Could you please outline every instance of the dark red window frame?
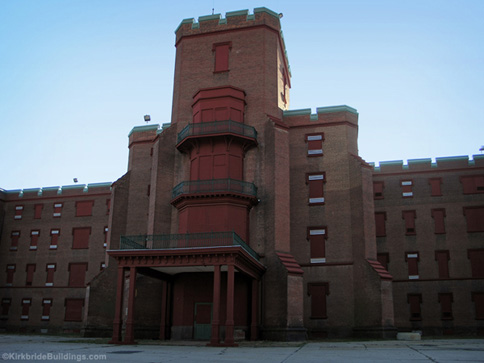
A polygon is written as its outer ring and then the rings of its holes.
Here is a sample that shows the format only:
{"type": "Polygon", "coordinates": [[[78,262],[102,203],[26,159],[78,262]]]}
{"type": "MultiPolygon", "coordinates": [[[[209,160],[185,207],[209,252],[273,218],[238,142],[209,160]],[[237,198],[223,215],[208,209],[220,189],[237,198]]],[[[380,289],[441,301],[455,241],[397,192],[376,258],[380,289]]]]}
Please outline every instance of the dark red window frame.
{"type": "Polygon", "coordinates": [[[223,72],[229,71],[229,57],[230,51],[232,47],[232,42],[228,42],[216,43],[212,45],[212,50],[215,54],[214,58],[214,73],[223,72]]]}
{"type": "Polygon", "coordinates": [[[419,259],[419,252],[406,252],[405,255],[405,261],[407,262],[408,268],[408,272],[409,280],[414,280],[419,279],[418,265],[419,259]]]}
{"type": "Polygon", "coordinates": [[[446,233],[445,228],[445,222],[446,212],[444,208],[438,208],[436,209],[432,209],[431,212],[432,217],[434,220],[434,233],[437,234],[444,234],[446,233]]]}
{"type": "Polygon", "coordinates": [[[422,299],[422,295],[420,294],[407,294],[407,303],[409,304],[410,316],[410,321],[418,321],[422,320],[421,309],[422,299]]]}
{"type": "Polygon", "coordinates": [[[407,211],[402,211],[402,218],[405,222],[405,235],[416,235],[416,225],[415,227],[416,211],[414,210],[405,210],[407,211]]]}
{"type": "Polygon", "coordinates": [[[326,263],[326,250],[325,245],[327,237],[327,228],[324,226],[317,226],[313,227],[307,227],[307,239],[310,244],[310,259],[311,263],[326,263]]]}
{"type": "Polygon", "coordinates": [[[448,279],[449,277],[449,269],[448,262],[450,259],[450,255],[448,250],[438,250],[440,251],[435,251],[435,260],[437,261],[438,267],[438,273],[439,279],[448,279]]]}
{"type": "Polygon", "coordinates": [[[66,298],[65,301],[65,316],[64,321],[81,322],[82,322],[82,315],[84,304],[84,299],[74,299],[66,298]]]}
{"type": "Polygon", "coordinates": [[[326,176],[325,172],[316,172],[312,173],[306,173],[306,183],[308,186],[309,191],[308,204],[311,205],[321,205],[325,204],[324,191],[324,185],[326,182],[326,176]]]}
{"type": "Polygon", "coordinates": [[[94,203],[94,200],[88,200],[86,201],[76,201],[75,205],[76,209],[76,217],[92,216],[92,211],[94,203]]]}
{"type": "Polygon", "coordinates": [[[43,204],[35,204],[34,207],[34,219],[40,219],[42,214],[43,204]]]}
{"type": "Polygon", "coordinates": [[[327,297],[329,294],[329,283],[325,282],[321,282],[319,283],[308,283],[307,288],[307,293],[311,300],[311,312],[310,319],[327,319],[327,297]]]}
{"type": "Polygon", "coordinates": [[[463,207],[463,213],[466,218],[467,228],[468,233],[480,232],[484,232],[484,206],[473,206],[471,207],[463,207]]]}
{"type": "Polygon", "coordinates": [[[376,237],[385,237],[386,235],[386,221],[387,217],[386,216],[386,212],[375,212],[375,227],[376,237]]]}
{"type": "Polygon", "coordinates": [[[375,200],[384,199],[384,193],[383,195],[384,187],[384,181],[374,181],[373,184],[373,195],[375,200]]]}
{"type": "Polygon", "coordinates": [[[73,228],[72,232],[73,238],[72,249],[85,249],[89,248],[89,242],[91,231],[91,227],[75,227],[77,228],[73,228]]]}
{"type": "Polygon", "coordinates": [[[306,134],[305,137],[305,141],[308,145],[307,152],[307,156],[310,157],[318,157],[323,156],[323,147],[322,147],[324,140],[324,133],[319,132],[321,133],[314,133],[306,134]]]}
{"type": "Polygon", "coordinates": [[[431,189],[431,196],[442,196],[442,188],[441,190],[442,179],[441,177],[437,177],[435,178],[429,178],[428,181],[429,184],[431,189]]]}

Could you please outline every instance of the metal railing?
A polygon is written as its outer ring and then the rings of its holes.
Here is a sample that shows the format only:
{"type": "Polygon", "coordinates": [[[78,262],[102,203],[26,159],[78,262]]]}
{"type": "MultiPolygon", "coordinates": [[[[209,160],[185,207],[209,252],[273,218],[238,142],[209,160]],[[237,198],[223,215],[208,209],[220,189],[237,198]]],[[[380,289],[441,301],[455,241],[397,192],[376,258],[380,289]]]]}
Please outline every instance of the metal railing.
{"type": "Polygon", "coordinates": [[[253,257],[259,261],[259,255],[252,249],[234,232],[208,232],[206,233],[169,234],[161,235],[147,235],[121,236],[120,243],[120,250],[159,250],[172,249],[210,247],[241,246],[245,250],[253,257]]]}
{"type": "Polygon", "coordinates": [[[172,189],[172,199],[173,199],[182,194],[202,193],[208,193],[231,192],[256,197],[257,193],[257,188],[253,183],[227,178],[229,179],[214,179],[208,180],[186,181],[180,183],[172,189]]]}
{"type": "Polygon", "coordinates": [[[224,121],[207,122],[197,123],[192,123],[187,125],[178,135],[177,143],[179,143],[189,136],[207,135],[223,133],[231,133],[243,136],[250,138],[257,139],[257,132],[254,127],[246,125],[242,123],[230,120],[224,121]]]}

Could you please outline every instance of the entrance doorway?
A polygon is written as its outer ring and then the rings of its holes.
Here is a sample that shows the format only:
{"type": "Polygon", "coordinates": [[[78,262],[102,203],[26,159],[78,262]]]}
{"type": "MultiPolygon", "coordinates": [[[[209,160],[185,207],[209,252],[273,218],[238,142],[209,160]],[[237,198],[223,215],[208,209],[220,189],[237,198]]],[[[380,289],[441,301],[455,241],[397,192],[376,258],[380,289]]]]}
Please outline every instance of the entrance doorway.
{"type": "Polygon", "coordinates": [[[212,309],[212,303],[195,303],[194,322],[194,340],[210,340],[211,336],[212,309]]]}

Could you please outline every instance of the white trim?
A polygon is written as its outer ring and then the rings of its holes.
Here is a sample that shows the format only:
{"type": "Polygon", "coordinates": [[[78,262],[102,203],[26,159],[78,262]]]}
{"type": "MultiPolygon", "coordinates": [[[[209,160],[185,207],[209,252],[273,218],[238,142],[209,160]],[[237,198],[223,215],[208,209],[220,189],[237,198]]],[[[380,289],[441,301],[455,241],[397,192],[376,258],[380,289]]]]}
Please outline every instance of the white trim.
{"type": "Polygon", "coordinates": [[[20,236],[20,232],[18,231],[14,231],[16,232],[12,232],[11,236],[20,236]]]}
{"type": "Polygon", "coordinates": [[[22,304],[30,304],[31,303],[31,299],[23,299],[22,302],[22,304]]]}
{"type": "Polygon", "coordinates": [[[406,186],[413,185],[412,181],[402,181],[401,184],[402,186],[406,186]]]}
{"type": "Polygon", "coordinates": [[[51,235],[58,235],[60,232],[61,231],[57,229],[53,229],[52,231],[51,229],[51,235]]]}
{"type": "Polygon", "coordinates": [[[325,235],[326,230],[324,229],[314,229],[310,230],[310,235],[325,235]]]}
{"type": "Polygon", "coordinates": [[[308,155],[317,155],[321,154],[321,155],[323,154],[323,150],[321,149],[309,149],[308,151],[308,155]]]}
{"type": "Polygon", "coordinates": [[[15,270],[15,266],[8,266],[7,269],[11,269],[15,270]]]}
{"type": "Polygon", "coordinates": [[[22,206],[16,206],[15,210],[22,210],[25,208],[22,206]]]}
{"type": "Polygon", "coordinates": [[[310,261],[312,263],[324,263],[326,262],[326,258],[311,258],[310,261]]]}
{"type": "Polygon", "coordinates": [[[404,197],[408,197],[413,196],[413,192],[403,192],[402,195],[404,197]]]}
{"type": "Polygon", "coordinates": [[[107,243],[104,243],[103,246],[105,249],[107,247],[107,243]]]}
{"type": "Polygon", "coordinates": [[[409,278],[409,280],[414,280],[419,279],[419,275],[410,275],[409,278]]]}
{"type": "Polygon", "coordinates": [[[319,174],[321,175],[310,175],[308,176],[308,180],[312,181],[313,180],[324,180],[324,174],[319,174]]]}
{"type": "Polygon", "coordinates": [[[51,245],[50,244],[49,249],[57,249],[57,245],[51,245]]]}
{"type": "Polygon", "coordinates": [[[46,285],[44,286],[50,286],[48,287],[53,286],[53,283],[52,282],[48,282],[44,284],[46,285]]]}
{"type": "Polygon", "coordinates": [[[18,248],[17,246],[11,246],[10,249],[11,251],[15,251],[19,249],[18,248]]]}
{"type": "Polygon", "coordinates": [[[29,316],[27,315],[21,315],[21,320],[28,320],[29,318],[29,316]]]}
{"type": "Polygon", "coordinates": [[[61,215],[61,213],[53,213],[53,217],[60,217],[61,215]]]}
{"type": "Polygon", "coordinates": [[[39,231],[37,230],[33,231],[31,231],[31,236],[33,236],[37,235],[38,236],[39,235],[39,231]]]}
{"type": "Polygon", "coordinates": [[[15,214],[14,219],[22,219],[22,215],[16,215],[15,214]]]}
{"type": "Polygon", "coordinates": [[[61,203],[56,203],[55,205],[54,203],[54,208],[62,208],[63,204],[61,203]]]}
{"type": "Polygon", "coordinates": [[[52,300],[48,299],[49,300],[43,300],[43,303],[46,304],[52,304],[52,300]]]}
{"type": "Polygon", "coordinates": [[[418,258],[418,253],[414,253],[412,254],[407,254],[407,258],[418,258]]]}
{"type": "Polygon", "coordinates": [[[324,203],[324,197],[320,197],[318,198],[309,198],[309,203],[313,204],[314,203],[324,203]]]}
{"type": "Polygon", "coordinates": [[[42,316],[42,320],[50,320],[50,316],[42,316]]]}
{"type": "Polygon", "coordinates": [[[56,267],[56,265],[54,264],[51,264],[47,265],[48,270],[49,269],[52,269],[56,267]]]}
{"type": "Polygon", "coordinates": [[[29,249],[32,250],[37,250],[37,246],[30,246],[29,249]]]}

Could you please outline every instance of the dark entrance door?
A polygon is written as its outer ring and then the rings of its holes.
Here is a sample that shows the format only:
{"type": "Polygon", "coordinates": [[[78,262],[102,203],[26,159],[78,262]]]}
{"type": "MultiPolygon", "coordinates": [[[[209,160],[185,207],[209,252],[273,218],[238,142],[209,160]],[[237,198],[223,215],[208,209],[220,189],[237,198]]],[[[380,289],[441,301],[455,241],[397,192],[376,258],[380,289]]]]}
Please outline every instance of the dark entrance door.
{"type": "Polygon", "coordinates": [[[194,326],[194,340],[210,340],[211,336],[212,309],[212,303],[195,303],[194,326]]]}

